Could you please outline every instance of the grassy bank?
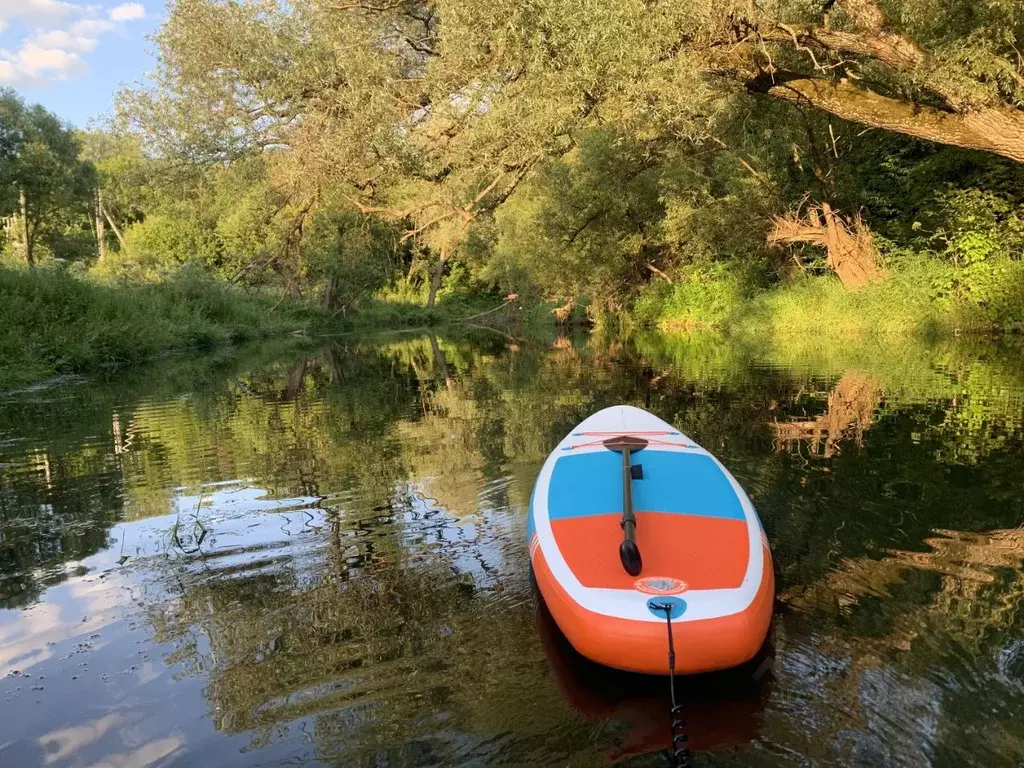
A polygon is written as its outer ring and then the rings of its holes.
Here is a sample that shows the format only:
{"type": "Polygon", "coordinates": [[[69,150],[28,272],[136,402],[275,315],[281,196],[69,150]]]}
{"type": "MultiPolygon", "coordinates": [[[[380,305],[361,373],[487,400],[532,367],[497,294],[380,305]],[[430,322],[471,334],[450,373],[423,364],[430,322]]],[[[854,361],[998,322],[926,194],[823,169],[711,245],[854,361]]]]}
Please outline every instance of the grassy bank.
{"type": "Polygon", "coordinates": [[[221,283],[185,277],[154,284],[108,284],[78,278],[57,270],[25,270],[0,268],[0,388],[5,389],[62,374],[82,372],[109,365],[132,363],[174,350],[203,349],[321,327],[328,321],[323,312],[305,305],[255,298],[221,283]]]}
{"type": "Polygon", "coordinates": [[[311,336],[377,330],[441,326],[465,320],[502,327],[528,325],[539,316],[554,327],[550,311],[523,311],[514,301],[503,307],[504,298],[469,292],[448,292],[441,296],[436,306],[428,309],[414,297],[383,295],[363,302],[356,310],[328,313],[310,304],[251,296],[222,282],[187,275],[158,282],[130,282],[76,277],[58,269],[14,269],[0,267],[0,391],[57,376],[140,362],[168,352],[207,349],[304,331],[311,336]]]}
{"type": "Polygon", "coordinates": [[[634,327],[668,332],[715,331],[743,341],[792,348],[842,345],[897,344],[913,339],[936,340],[963,335],[999,335],[1024,331],[1024,262],[1006,259],[963,268],[918,258],[896,265],[884,280],[856,290],[847,289],[833,275],[804,276],[769,286],[743,270],[726,264],[695,271],[676,284],[656,284],[639,298],[626,321],[634,327]]]}

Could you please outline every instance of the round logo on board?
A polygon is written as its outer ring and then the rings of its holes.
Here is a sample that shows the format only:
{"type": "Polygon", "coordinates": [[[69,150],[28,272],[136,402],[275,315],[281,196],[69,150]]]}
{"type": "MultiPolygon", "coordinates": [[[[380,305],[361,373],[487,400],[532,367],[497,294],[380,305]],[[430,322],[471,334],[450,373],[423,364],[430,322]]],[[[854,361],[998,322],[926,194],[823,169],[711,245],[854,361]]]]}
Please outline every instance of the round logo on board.
{"type": "Polygon", "coordinates": [[[672,595],[684,592],[689,588],[687,583],[681,580],[668,577],[645,577],[635,580],[634,585],[637,590],[644,593],[654,595],[672,595]]]}

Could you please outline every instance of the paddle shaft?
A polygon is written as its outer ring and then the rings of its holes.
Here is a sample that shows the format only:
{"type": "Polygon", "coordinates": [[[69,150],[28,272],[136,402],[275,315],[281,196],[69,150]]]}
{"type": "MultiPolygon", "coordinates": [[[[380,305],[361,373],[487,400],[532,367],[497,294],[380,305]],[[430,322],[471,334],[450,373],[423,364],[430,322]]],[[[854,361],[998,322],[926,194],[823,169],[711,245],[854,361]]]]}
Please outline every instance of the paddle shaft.
{"type": "Polygon", "coordinates": [[[625,571],[632,576],[638,576],[642,569],[642,556],[635,542],[636,520],[633,508],[632,489],[633,473],[631,463],[631,452],[641,450],[649,444],[645,439],[627,434],[607,438],[603,443],[606,448],[622,452],[623,496],[623,508],[621,522],[624,536],[619,548],[620,559],[625,571]]]}
{"type": "Polygon", "coordinates": [[[623,502],[622,525],[625,539],[629,541],[635,541],[636,520],[633,509],[632,494],[631,450],[627,447],[623,447],[622,451],[623,465],[623,502]]]}

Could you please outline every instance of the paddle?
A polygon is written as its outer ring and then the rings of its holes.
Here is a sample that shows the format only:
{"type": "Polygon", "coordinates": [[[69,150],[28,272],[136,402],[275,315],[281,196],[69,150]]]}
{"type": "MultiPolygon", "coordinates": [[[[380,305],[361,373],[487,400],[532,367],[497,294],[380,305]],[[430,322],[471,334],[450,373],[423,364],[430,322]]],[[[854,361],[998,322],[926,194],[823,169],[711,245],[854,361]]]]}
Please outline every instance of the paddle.
{"type": "Polygon", "coordinates": [[[632,495],[632,479],[643,479],[642,468],[639,464],[635,468],[631,464],[631,453],[641,450],[648,445],[648,441],[635,436],[623,435],[609,438],[603,441],[603,445],[610,450],[621,452],[623,459],[622,467],[623,477],[623,509],[621,523],[624,535],[619,551],[621,563],[626,572],[632,576],[638,576],[642,568],[642,558],[635,541],[636,518],[633,510],[632,495]]]}

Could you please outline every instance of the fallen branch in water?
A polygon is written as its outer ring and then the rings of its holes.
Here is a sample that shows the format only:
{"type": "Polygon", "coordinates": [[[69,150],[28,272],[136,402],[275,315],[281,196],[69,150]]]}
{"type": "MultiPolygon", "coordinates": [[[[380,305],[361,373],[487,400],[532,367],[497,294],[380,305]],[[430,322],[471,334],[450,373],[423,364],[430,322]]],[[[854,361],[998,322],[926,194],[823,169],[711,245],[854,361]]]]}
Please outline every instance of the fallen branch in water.
{"type": "Polygon", "coordinates": [[[461,319],[461,322],[477,319],[494,313],[510,305],[518,300],[518,294],[510,294],[504,303],[492,309],[479,313],[461,319]]]}

